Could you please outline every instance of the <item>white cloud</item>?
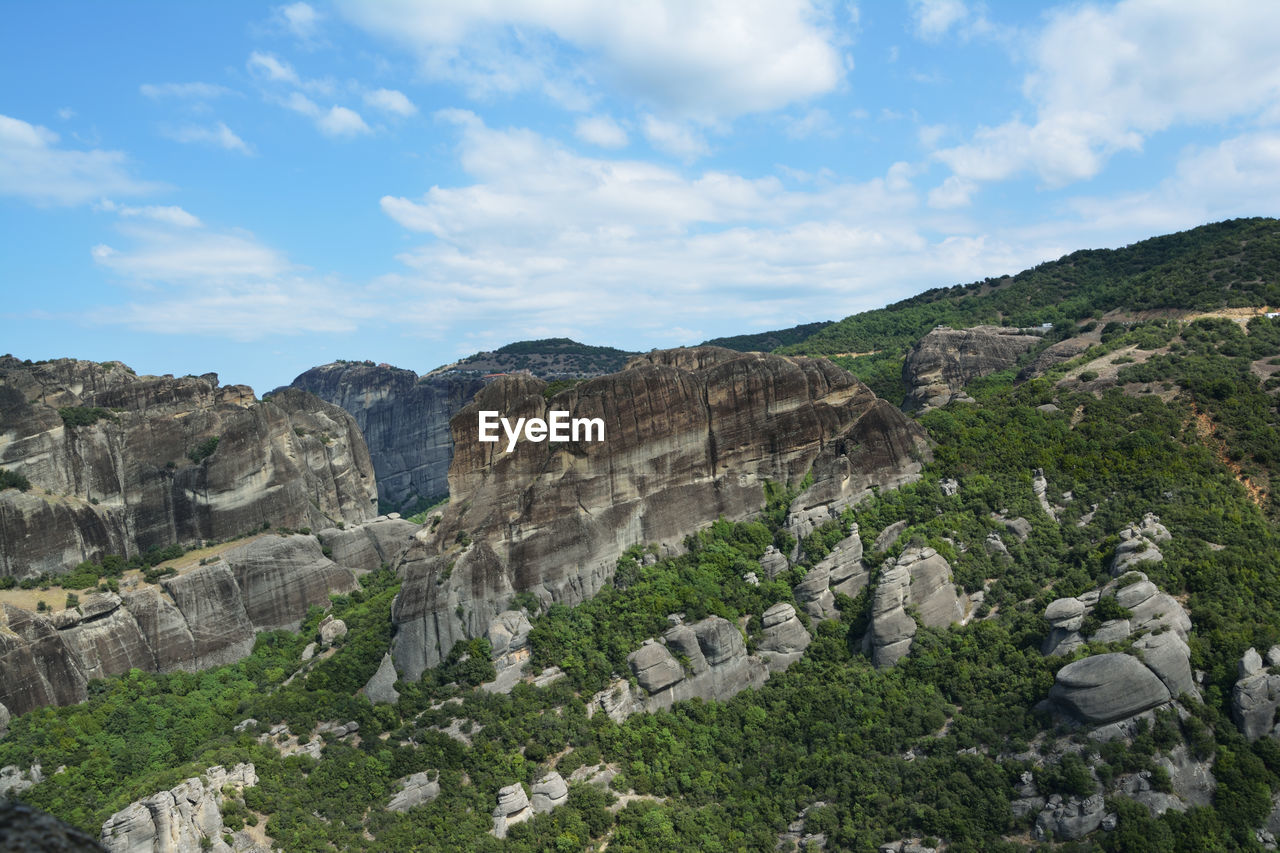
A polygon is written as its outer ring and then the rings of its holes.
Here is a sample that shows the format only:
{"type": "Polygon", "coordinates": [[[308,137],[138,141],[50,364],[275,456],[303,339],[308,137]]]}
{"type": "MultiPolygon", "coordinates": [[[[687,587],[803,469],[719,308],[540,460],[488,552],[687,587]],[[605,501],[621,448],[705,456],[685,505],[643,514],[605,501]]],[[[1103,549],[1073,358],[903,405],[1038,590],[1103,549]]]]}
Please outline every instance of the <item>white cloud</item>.
{"type": "Polygon", "coordinates": [[[70,120],[72,118],[76,115],[76,111],[68,107],[58,109],[56,115],[57,113],[58,118],[64,121],[70,120]]]}
{"type": "Polygon", "coordinates": [[[398,90],[386,89],[384,88],[364,93],[364,100],[367,105],[380,110],[402,116],[410,116],[417,113],[417,108],[408,97],[398,90]]]}
{"type": "Polygon", "coordinates": [[[788,121],[785,127],[785,132],[788,137],[795,140],[804,139],[817,135],[831,136],[835,134],[836,129],[830,113],[824,109],[816,108],[810,110],[802,116],[788,121]]]}
{"type": "Polygon", "coordinates": [[[342,0],[342,12],[364,28],[417,52],[427,75],[461,82],[476,92],[512,93],[537,88],[556,98],[609,85],[636,96],[665,114],[706,119],[773,110],[832,91],[841,83],[846,66],[827,4],[804,0],[711,0],[694,4],[681,0],[500,0],[462,4],[424,4],[405,0],[377,3],[342,0]],[[570,65],[566,53],[581,58],[570,65]],[[554,49],[567,44],[568,52],[554,49]]]}
{"type": "Polygon", "coordinates": [[[1280,30],[1280,4],[1242,0],[1215,4],[1170,3],[1159,0],[1124,0],[1112,7],[1072,6],[1053,15],[1030,48],[1033,67],[1024,80],[1023,91],[1037,109],[1034,123],[1016,117],[998,126],[979,128],[969,143],[935,152],[958,176],[973,180],[998,180],[1031,170],[1050,186],[1058,186],[1097,175],[1112,155],[1123,150],[1140,150],[1149,136],[1175,126],[1280,116],[1280,64],[1275,61],[1274,33],[1280,30]]]}
{"type": "Polygon", "coordinates": [[[199,219],[179,206],[152,206],[136,207],[124,205],[119,205],[108,199],[104,199],[94,207],[101,210],[118,213],[121,217],[139,217],[180,228],[190,228],[199,227],[203,224],[199,219]]]}
{"type": "Polygon", "coordinates": [[[207,144],[248,155],[253,155],[252,148],[223,122],[220,121],[209,127],[190,125],[162,129],[162,133],[171,140],[183,143],[194,143],[207,144]]]}
{"type": "Polygon", "coordinates": [[[332,106],[329,111],[318,118],[316,123],[319,129],[325,134],[332,137],[350,137],[370,133],[371,130],[358,113],[350,109],[340,106],[332,106]]]}
{"type": "Polygon", "coordinates": [[[651,115],[646,115],[643,120],[643,131],[646,138],[656,149],[688,161],[696,159],[709,153],[710,149],[705,140],[700,134],[684,124],[663,120],[651,115]]]}
{"type": "Polygon", "coordinates": [[[947,34],[949,30],[967,16],[968,12],[963,0],[911,0],[911,12],[916,34],[927,41],[937,41],[947,34]]]}
{"type": "Polygon", "coordinates": [[[775,328],[821,315],[839,316],[932,286],[1018,269],[1051,256],[1033,241],[1017,246],[981,236],[929,237],[931,213],[922,209],[911,182],[913,166],[898,162],[880,178],[855,183],[827,174],[803,183],[709,171],[693,176],[639,160],[587,157],[527,129],[491,129],[473,114],[455,109],[439,117],[458,126],[460,164],[472,180],[461,187],[433,187],[420,197],[385,196],[382,210],[407,229],[432,236],[429,242],[400,256],[407,269],[376,282],[383,291],[397,294],[402,307],[396,319],[423,334],[444,335],[468,322],[518,338],[529,328],[549,328],[565,334],[566,315],[579,330],[627,328],[632,339],[681,344],[697,340],[667,338],[673,327],[724,329],[727,319],[743,328],[775,328]]]}
{"type": "Polygon", "coordinates": [[[277,58],[269,53],[254,51],[247,62],[247,67],[254,75],[269,81],[301,85],[301,81],[297,73],[290,64],[277,58]]]}
{"type": "Polygon", "coordinates": [[[273,20],[284,30],[292,34],[303,42],[310,42],[316,37],[321,16],[313,7],[302,1],[273,9],[273,20]]]}
{"type": "Polygon", "coordinates": [[[580,139],[590,144],[604,148],[618,148],[625,147],[629,142],[626,132],[615,120],[608,116],[592,116],[579,119],[575,126],[575,135],[580,139]]]}
{"type": "Polygon", "coordinates": [[[0,115],[0,194],[16,196],[40,205],[73,205],[88,202],[106,195],[133,195],[157,190],[159,185],[141,181],[131,176],[126,169],[127,158],[122,152],[98,150],[71,150],[58,147],[59,137],[57,133],[12,117],[0,115]]]}
{"type": "Polygon", "coordinates": [[[221,85],[202,82],[182,83],[143,84],[139,87],[141,94],[152,99],[170,98],[200,100],[209,100],[233,93],[231,89],[221,85]]]}
{"type": "Polygon", "coordinates": [[[941,185],[931,190],[928,195],[928,205],[933,208],[940,209],[948,209],[968,206],[971,200],[971,196],[977,188],[975,182],[953,175],[945,179],[941,185]]]}

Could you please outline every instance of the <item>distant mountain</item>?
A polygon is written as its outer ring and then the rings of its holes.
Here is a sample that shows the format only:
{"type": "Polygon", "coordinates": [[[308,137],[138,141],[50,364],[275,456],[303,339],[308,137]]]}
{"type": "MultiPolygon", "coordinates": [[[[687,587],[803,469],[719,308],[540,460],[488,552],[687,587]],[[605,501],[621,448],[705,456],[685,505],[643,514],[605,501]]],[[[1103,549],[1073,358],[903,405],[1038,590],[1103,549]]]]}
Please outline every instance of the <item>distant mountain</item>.
{"type": "Polygon", "coordinates": [[[612,348],[583,344],[567,338],[544,339],[514,342],[493,351],[480,352],[432,371],[430,375],[453,371],[483,374],[511,372],[526,370],[543,379],[586,378],[620,371],[635,353],[612,348]]]}
{"type": "Polygon", "coordinates": [[[759,351],[769,352],[804,341],[826,328],[834,324],[834,321],[820,321],[803,324],[787,329],[751,334],[747,334],[716,338],[704,342],[702,346],[719,346],[743,352],[759,351]]]}

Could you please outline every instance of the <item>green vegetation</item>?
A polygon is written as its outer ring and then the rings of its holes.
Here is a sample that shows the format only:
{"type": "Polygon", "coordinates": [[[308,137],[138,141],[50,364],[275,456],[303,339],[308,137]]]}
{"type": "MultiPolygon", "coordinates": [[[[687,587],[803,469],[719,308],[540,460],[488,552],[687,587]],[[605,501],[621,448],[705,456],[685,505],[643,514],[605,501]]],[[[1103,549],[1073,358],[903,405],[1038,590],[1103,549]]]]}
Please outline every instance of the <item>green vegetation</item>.
{"type": "Polygon", "coordinates": [[[798,325],[788,329],[716,338],[705,341],[702,345],[719,346],[744,352],[771,352],[780,348],[804,341],[831,325],[834,321],[822,321],[798,325]]]}
{"type": "Polygon", "coordinates": [[[20,473],[0,468],[0,491],[12,488],[24,492],[29,490],[31,486],[29,479],[20,473]]]}
{"type": "Polygon", "coordinates": [[[211,436],[192,448],[187,455],[191,462],[199,464],[214,454],[218,446],[220,440],[220,436],[211,436]]]}
{"type": "Polygon", "coordinates": [[[98,407],[91,407],[75,406],[59,408],[59,413],[65,425],[71,427],[91,426],[101,419],[115,420],[115,416],[106,408],[98,407]]]}

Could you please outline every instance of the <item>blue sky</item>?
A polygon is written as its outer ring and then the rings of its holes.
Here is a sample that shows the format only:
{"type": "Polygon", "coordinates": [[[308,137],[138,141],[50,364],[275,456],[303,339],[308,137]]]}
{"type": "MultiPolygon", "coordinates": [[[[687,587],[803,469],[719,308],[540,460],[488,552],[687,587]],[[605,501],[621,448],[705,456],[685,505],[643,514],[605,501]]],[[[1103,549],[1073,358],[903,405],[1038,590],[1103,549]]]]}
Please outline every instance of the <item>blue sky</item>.
{"type": "Polygon", "coordinates": [[[517,339],[557,336],[640,350],[845,316],[933,287],[1009,273],[1079,248],[1114,246],[1227,217],[1280,214],[1280,4],[1272,2],[975,3],[964,0],[840,3],[799,0],[474,0],[430,3],[341,1],[334,3],[9,3],[0,36],[0,256],[6,350],[24,358],[122,359],[143,373],[207,373],[265,391],[333,358],[374,359],[421,371],[517,339]]]}

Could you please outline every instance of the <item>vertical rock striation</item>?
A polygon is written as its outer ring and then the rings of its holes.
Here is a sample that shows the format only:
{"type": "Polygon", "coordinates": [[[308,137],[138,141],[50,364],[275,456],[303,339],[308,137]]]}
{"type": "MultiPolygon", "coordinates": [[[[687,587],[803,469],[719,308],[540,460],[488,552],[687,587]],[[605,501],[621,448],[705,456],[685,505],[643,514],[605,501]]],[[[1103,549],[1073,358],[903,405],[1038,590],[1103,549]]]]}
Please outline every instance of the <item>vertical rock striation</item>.
{"type": "Polygon", "coordinates": [[[896,485],[916,477],[929,450],[923,430],[850,374],[823,359],[793,358],[702,347],[649,353],[632,360],[623,372],[586,381],[546,401],[541,380],[513,375],[490,384],[452,420],[455,452],[450,474],[451,501],[436,529],[422,532],[399,566],[405,581],[393,608],[396,665],[411,679],[440,662],[457,640],[481,635],[516,592],[532,592],[544,601],[576,603],[595,593],[611,577],[618,557],[630,544],[653,543],[674,551],[687,535],[716,518],[743,519],[762,509],[764,480],[796,484],[813,468],[816,483],[796,500],[823,513],[868,494],[872,486],[896,485]],[[509,419],[547,416],[548,410],[568,411],[572,417],[599,418],[606,424],[604,442],[519,443],[508,453],[505,443],[479,443],[477,417],[479,410],[496,410],[509,419]]]}

